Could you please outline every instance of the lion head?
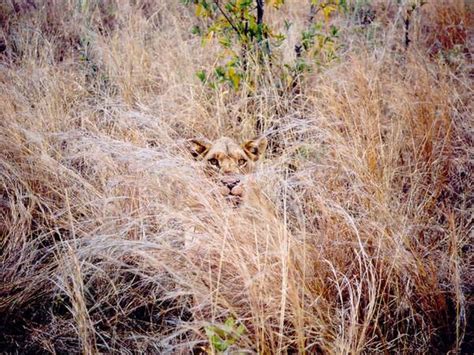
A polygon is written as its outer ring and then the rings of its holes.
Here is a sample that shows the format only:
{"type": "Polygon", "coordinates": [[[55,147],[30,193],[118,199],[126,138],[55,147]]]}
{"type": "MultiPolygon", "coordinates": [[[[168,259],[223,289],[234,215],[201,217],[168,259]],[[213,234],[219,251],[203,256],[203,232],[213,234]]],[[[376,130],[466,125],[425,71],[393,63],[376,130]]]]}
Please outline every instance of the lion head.
{"type": "Polygon", "coordinates": [[[245,191],[245,181],[248,175],[255,171],[256,163],[263,155],[267,146],[267,138],[261,137],[246,141],[240,145],[230,138],[223,137],[211,142],[205,139],[190,139],[189,144],[190,150],[195,159],[199,160],[205,163],[205,172],[220,185],[220,190],[223,195],[234,203],[240,203],[245,191]]]}

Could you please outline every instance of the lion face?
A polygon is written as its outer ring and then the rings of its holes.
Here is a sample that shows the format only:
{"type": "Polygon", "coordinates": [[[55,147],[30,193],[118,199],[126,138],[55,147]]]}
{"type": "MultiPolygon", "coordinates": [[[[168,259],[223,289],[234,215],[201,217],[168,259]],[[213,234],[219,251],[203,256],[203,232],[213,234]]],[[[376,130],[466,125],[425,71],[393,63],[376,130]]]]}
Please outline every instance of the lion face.
{"type": "Polygon", "coordinates": [[[261,137],[247,141],[239,145],[233,140],[227,137],[223,137],[213,142],[208,141],[204,139],[193,139],[189,141],[191,154],[197,159],[205,162],[205,169],[208,175],[214,179],[220,186],[221,193],[227,198],[236,203],[240,202],[243,196],[245,188],[244,183],[247,175],[255,171],[256,162],[263,156],[267,146],[267,138],[261,137]]]}

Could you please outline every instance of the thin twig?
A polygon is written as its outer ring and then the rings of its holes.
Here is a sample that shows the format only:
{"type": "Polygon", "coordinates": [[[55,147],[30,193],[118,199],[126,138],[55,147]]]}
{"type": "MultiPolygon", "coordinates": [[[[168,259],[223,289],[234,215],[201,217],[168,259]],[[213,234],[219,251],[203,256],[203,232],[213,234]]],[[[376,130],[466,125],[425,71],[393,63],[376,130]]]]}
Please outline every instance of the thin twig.
{"type": "Polygon", "coordinates": [[[237,33],[240,37],[241,35],[241,34],[239,30],[232,21],[221,7],[218,0],[214,0],[214,2],[221,13],[225,18],[231,26],[237,33]]]}

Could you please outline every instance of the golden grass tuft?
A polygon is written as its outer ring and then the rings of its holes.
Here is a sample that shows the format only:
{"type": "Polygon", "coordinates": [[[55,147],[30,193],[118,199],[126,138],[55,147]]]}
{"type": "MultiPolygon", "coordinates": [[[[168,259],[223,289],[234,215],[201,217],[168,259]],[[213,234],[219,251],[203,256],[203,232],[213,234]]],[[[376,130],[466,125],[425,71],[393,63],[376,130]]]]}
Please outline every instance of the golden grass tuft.
{"type": "MultiPolygon", "coordinates": [[[[269,79],[251,95],[247,87],[238,93],[224,86],[210,91],[194,76],[197,69],[213,70],[218,50],[213,42],[204,47],[189,31],[195,20],[192,10],[176,1],[24,1],[3,2],[1,8],[0,79],[0,214],[1,256],[0,314],[1,348],[7,352],[96,353],[122,352],[183,353],[214,350],[205,331],[234,319],[246,329],[229,350],[266,353],[435,353],[472,351],[472,273],[470,269],[472,234],[472,72],[467,33],[468,11],[461,0],[451,0],[443,6],[433,1],[414,13],[410,47],[403,50],[403,18],[407,4],[388,7],[377,1],[332,18],[342,29],[339,59],[302,77],[297,91],[283,92],[269,79]],[[212,139],[226,134],[240,140],[263,132],[269,137],[269,152],[254,180],[259,196],[236,210],[222,199],[185,149],[185,139],[201,135],[212,139]]],[[[289,0],[279,14],[269,9],[268,21],[278,23],[283,15],[300,25],[307,19],[307,5],[289,0]]],[[[296,35],[292,32],[280,60],[290,60],[296,35]]]]}

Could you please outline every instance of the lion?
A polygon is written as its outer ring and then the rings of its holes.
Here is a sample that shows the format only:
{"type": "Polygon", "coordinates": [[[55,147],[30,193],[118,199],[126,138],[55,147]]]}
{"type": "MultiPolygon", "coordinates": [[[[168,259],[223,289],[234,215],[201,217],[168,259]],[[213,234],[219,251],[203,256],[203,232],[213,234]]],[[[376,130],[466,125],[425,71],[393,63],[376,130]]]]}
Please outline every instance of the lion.
{"type": "MultiPolygon", "coordinates": [[[[212,142],[206,139],[192,139],[188,141],[188,149],[196,160],[200,162],[208,178],[217,185],[219,192],[229,202],[225,222],[225,226],[222,226],[220,218],[210,218],[214,213],[213,209],[206,210],[206,206],[198,204],[191,207],[200,223],[191,222],[186,228],[184,235],[184,249],[189,259],[196,263],[197,267],[209,268],[210,276],[220,275],[220,268],[212,261],[219,259],[222,248],[229,248],[229,243],[220,244],[228,238],[234,238],[240,236],[244,238],[248,237],[248,225],[242,222],[246,220],[250,221],[254,218],[258,221],[263,216],[255,214],[254,203],[258,203],[260,191],[254,178],[254,174],[267,149],[267,137],[261,136],[241,143],[227,137],[222,137],[212,142]],[[218,232],[223,234],[221,238],[217,237],[218,232]],[[200,213],[201,206],[204,213],[200,213]],[[202,263],[206,263],[203,267],[202,263]]],[[[208,293],[212,292],[208,277],[195,281],[202,282],[201,287],[194,288],[192,302],[198,311],[193,315],[199,320],[207,319],[212,307],[208,293]]],[[[217,204],[225,208],[226,204],[217,204]]]]}
{"type": "Polygon", "coordinates": [[[205,170],[208,176],[221,185],[220,190],[221,194],[235,205],[239,205],[244,197],[246,189],[245,184],[246,178],[255,171],[257,161],[261,159],[265,152],[267,147],[267,141],[266,137],[262,136],[254,139],[248,140],[239,145],[233,139],[226,137],[222,137],[212,142],[206,139],[191,139],[189,142],[189,148],[194,158],[205,163],[205,170]]]}

